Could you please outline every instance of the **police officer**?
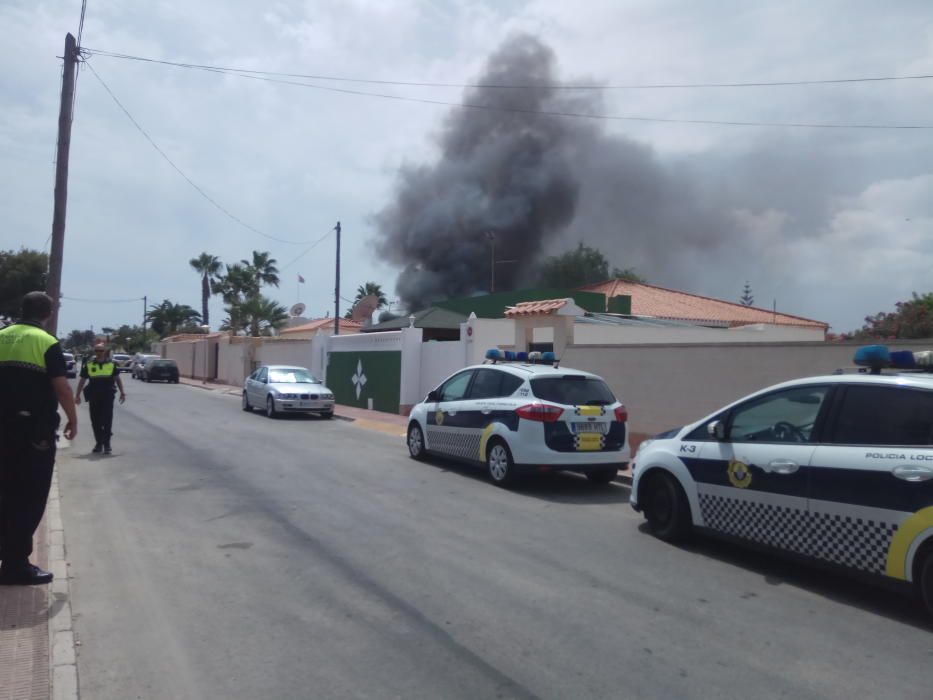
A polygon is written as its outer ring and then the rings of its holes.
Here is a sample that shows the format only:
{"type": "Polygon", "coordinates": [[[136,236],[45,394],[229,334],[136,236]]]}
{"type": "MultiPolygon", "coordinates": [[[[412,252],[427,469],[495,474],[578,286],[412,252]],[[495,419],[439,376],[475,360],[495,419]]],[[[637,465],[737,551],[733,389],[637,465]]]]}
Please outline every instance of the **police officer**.
{"type": "Polygon", "coordinates": [[[62,350],[57,340],[42,328],[51,316],[54,302],[44,292],[29,292],[23,299],[21,305],[21,321],[0,330],[0,468],[0,585],[21,585],[48,584],[53,575],[29,563],[33,536],[43,516],[52,478],[56,449],[56,432],[59,424],[58,405],[64,410],[67,421],[63,435],[71,441],[77,434],[77,418],[62,350]]]}
{"type": "Polygon", "coordinates": [[[75,404],[81,404],[81,391],[87,382],[87,392],[85,397],[88,401],[91,422],[96,444],[92,451],[98,453],[112,454],[111,442],[113,415],[113,402],[117,387],[119,388],[121,405],[125,400],[125,392],[115,363],[109,358],[107,346],[101,341],[94,345],[94,358],[84,364],[81,371],[80,379],[75,396],[75,404]]]}

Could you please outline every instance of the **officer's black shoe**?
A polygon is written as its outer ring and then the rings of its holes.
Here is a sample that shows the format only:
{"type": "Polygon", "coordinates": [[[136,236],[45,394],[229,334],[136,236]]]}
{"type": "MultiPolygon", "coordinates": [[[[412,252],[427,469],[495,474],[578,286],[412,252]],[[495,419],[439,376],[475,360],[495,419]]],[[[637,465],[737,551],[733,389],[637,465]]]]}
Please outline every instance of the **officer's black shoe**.
{"type": "Polygon", "coordinates": [[[104,455],[105,454],[112,454],[112,449],[110,445],[111,444],[105,444],[103,448],[104,455]]]}
{"type": "Polygon", "coordinates": [[[94,447],[92,451],[94,453],[101,453],[103,449],[102,445],[98,443],[94,447]]]}
{"type": "Polygon", "coordinates": [[[53,579],[53,574],[42,569],[34,565],[27,563],[27,564],[14,567],[12,566],[5,566],[0,567],[0,585],[42,585],[49,584],[53,579]]]}

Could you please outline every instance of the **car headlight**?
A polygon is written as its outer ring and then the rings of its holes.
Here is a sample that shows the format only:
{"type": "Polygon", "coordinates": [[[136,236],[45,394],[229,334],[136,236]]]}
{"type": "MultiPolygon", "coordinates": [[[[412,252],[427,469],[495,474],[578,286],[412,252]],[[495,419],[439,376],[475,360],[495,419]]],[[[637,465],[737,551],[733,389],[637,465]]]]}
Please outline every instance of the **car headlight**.
{"type": "Polygon", "coordinates": [[[649,438],[644,440],[640,443],[638,448],[636,452],[636,459],[642,452],[642,451],[654,442],[654,439],[649,438]]]}

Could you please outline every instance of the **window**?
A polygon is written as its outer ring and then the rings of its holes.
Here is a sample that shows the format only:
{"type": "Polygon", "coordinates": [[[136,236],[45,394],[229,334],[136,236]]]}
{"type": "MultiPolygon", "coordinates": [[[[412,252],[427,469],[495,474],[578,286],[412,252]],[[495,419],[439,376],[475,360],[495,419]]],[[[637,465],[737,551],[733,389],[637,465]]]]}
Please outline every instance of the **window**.
{"type": "Polygon", "coordinates": [[[267,376],[268,372],[267,368],[261,368],[258,372],[256,379],[257,381],[265,383],[267,376]]]}
{"type": "Polygon", "coordinates": [[[439,401],[454,401],[461,400],[465,397],[468,386],[473,375],[473,371],[467,371],[456,375],[449,379],[441,388],[439,392],[439,401]]]}
{"type": "Polygon", "coordinates": [[[511,395],[524,381],[520,378],[502,371],[490,369],[478,369],[469,392],[469,399],[479,399],[503,397],[511,395]]]}
{"type": "Polygon", "coordinates": [[[274,369],[270,371],[270,382],[277,383],[307,383],[311,384],[320,383],[316,378],[309,373],[306,369],[297,367],[293,368],[284,368],[274,369]]]}
{"type": "Polygon", "coordinates": [[[738,442],[809,442],[821,406],[828,390],[827,386],[806,386],[772,393],[753,400],[733,410],[729,436],[730,440],[738,442]]]}
{"type": "Polygon", "coordinates": [[[566,405],[592,405],[603,406],[615,403],[615,398],[607,385],[601,379],[576,375],[547,377],[530,380],[532,391],[536,397],[543,400],[566,405]]]}
{"type": "Polygon", "coordinates": [[[832,442],[849,445],[933,446],[933,393],[906,387],[863,385],[865,386],[847,386],[835,426],[832,442]]]}

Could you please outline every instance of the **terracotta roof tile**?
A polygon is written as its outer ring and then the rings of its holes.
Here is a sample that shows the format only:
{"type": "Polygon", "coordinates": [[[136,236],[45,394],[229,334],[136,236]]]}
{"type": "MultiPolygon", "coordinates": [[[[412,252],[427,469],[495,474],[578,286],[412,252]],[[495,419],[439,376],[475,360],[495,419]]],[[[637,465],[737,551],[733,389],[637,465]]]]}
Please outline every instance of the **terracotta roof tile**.
{"type": "Polygon", "coordinates": [[[616,279],[583,287],[582,290],[605,294],[607,299],[620,295],[631,296],[631,314],[642,316],[651,316],[665,319],[707,323],[732,327],[759,323],[777,325],[828,329],[828,323],[754,307],[749,307],[739,304],[651,285],[616,279]]]}
{"type": "MultiPolygon", "coordinates": [[[[333,327],[334,322],[333,318],[314,319],[308,323],[288,328],[283,329],[278,333],[281,335],[286,335],[294,333],[314,331],[329,327],[333,327]]],[[[340,319],[339,324],[339,329],[353,330],[362,328],[362,323],[346,319],[340,319]]]]}
{"type": "Polygon", "coordinates": [[[555,299],[548,300],[521,302],[513,306],[508,307],[505,313],[506,317],[526,316],[535,315],[550,315],[564,307],[568,303],[568,299],[555,299]]]}

